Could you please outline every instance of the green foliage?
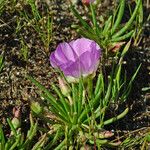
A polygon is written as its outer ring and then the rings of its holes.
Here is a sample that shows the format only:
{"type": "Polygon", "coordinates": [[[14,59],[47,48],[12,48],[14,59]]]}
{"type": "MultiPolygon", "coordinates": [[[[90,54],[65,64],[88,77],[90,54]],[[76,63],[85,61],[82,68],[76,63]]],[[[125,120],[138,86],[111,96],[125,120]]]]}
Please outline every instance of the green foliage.
{"type": "Polygon", "coordinates": [[[130,132],[121,137],[121,138],[125,138],[124,139],[123,141],[119,147],[120,150],[125,149],[137,149],[137,148],[141,150],[148,150],[149,148],[150,136],[149,127],[147,128],[148,127],[145,127],[138,129],[130,132]],[[132,135],[136,134],[136,138],[132,135]],[[146,134],[145,132],[146,130],[146,134]],[[141,134],[138,134],[139,133],[141,134]]]}
{"type": "Polygon", "coordinates": [[[44,16],[41,15],[36,5],[35,6],[35,1],[33,0],[27,0],[27,5],[28,3],[31,8],[32,12],[32,14],[27,13],[29,12],[24,11],[23,13],[21,12],[20,12],[22,17],[26,20],[27,24],[27,26],[30,26],[34,28],[34,29],[38,34],[40,38],[43,43],[46,50],[47,51],[48,51],[50,42],[51,42],[52,38],[52,25],[53,21],[48,9],[47,10],[47,14],[44,16]]]}
{"type": "Polygon", "coordinates": [[[4,7],[6,4],[7,0],[0,0],[0,17],[2,13],[3,13],[4,7]]]}
{"type": "Polygon", "coordinates": [[[32,116],[30,114],[30,129],[28,131],[26,136],[22,133],[21,128],[15,128],[14,125],[10,119],[7,119],[9,125],[11,130],[9,137],[5,137],[5,134],[2,128],[2,126],[0,126],[0,149],[3,150],[16,150],[14,149],[23,150],[40,150],[44,149],[42,148],[45,143],[47,140],[46,134],[43,134],[40,139],[36,142],[34,140],[35,135],[36,137],[37,127],[37,122],[34,123],[33,120],[32,116]]]}
{"type": "Polygon", "coordinates": [[[0,72],[1,72],[4,66],[4,56],[2,55],[0,55],[0,72]]]}
{"type": "Polygon", "coordinates": [[[28,59],[29,53],[29,49],[27,45],[22,38],[20,42],[21,42],[21,44],[20,55],[24,61],[27,61],[28,59]]]}
{"type": "MultiPolygon", "coordinates": [[[[79,20],[82,26],[77,26],[77,32],[84,36],[85,37],[89,38],[95,41],[105,50],[104,55],[106,54],[106,56],[108,52],[114,43],[121,42],[134,36],[135,34],[136,44],[138,39],[138,38],[136,29],[140,29],[137,26],[141,25],[143,21],[143,15],[142,2],[141,0],[137,0],[136,2],[136,6],[134,10],[131,14],[131,16],[129,20],[124,24],[122,24],[123,14],[124,16],[125,4],[125,0],[120,0],[118,8],[115,10],[114,14],[110,15],[106,21],[104,23],[102,27],[99,26],[97,21],[96,14],[95,5],[93,4],[90,5],[91,16],[90,16],[92,24],[91,26],[85,21],[75,8],[74,6],[71,6],[71,9],[73,13],[79,20]],[[134,23],[135,21],[136,23],[136,24],[134,23]]],[[[138,30],[138,35],[142,32],[138,30]]]]}
{"type": "MultiPolygon", "coordinates": [[[[130,46],[130,41],[125,47],[119,57],[120,57],[119,62],[114,59],[111,73],[108,78],[104,77],[102,70],[97,78],[96,87],[93,83],[93,79],[90,76],[85,79],[81,78],[80,79],[79,83],[68,83],[65,77],[62,74],[62,77],[66,83],[69,92],[67,95],[63,95],[62,90],[58,88],[55,84],[51,85],[56,95],[55,96],[48,90],[31,76],[28,76],[28,79],[32,81],[42,92],[41,96],[44,100],[41,105],[42,106],[38,105],[38,108],[42,107],[46,109],[36,114],[38,116],[42,119],[46,121],[48,116],[53,113],[55,122],[52,117],[50,119],[52,126],[57,127],[54,132],[56,136],[53,144],[58,143],[58,139],[62,138],[62,142],[59,146],[65,146],[70,147],[75,145],[76,142],[80,146],[86,143],[95,144],[94,139],[96,140],[97,146],[101,147],[102,145],[113,146],[118,145],[115,143],[113,143],[103,135],[102,129],[107,125],[112,123],[124,117],[128,113],[129,109],[127,108],[120,114],[116,116],[106,120],[106,111],[110,108],[112,103],[124,102],[129,94],[134,80],[136,75],[139,70],[140,66],[133,75],[130,81],[127,82],[126,77],[123,79],[121,78],[122,70],[121,72],[123,58],[130,46]],[[78,142],[84,137],[85,140],[81,142],[78,142]],[[48,104],[43,105],[46,101],[48,104]]],[[[36,112],[34,107],[34,113],[36,112]]]]}

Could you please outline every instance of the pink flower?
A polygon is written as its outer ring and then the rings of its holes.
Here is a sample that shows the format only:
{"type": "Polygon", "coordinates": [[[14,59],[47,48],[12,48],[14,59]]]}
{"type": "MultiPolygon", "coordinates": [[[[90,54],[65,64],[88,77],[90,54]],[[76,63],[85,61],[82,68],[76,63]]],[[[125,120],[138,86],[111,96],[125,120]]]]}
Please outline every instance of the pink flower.
{"type": "Polygon", "coordinates": [[[55,68],[59,68],[64,74],[67,78],[74,79],[72,78],[78,79],[82,76],[85,77],[89,75],[93,75],[96,71],[97,70],[100,59],[101,53],[101,49],[97,43],[95,41],[84,38],[80,38],[76,40],[74,40],[68,43],[66,42],[60,43],[57,47],[55,51],[51,53],[50,58],[51,65],[55,68]]]}

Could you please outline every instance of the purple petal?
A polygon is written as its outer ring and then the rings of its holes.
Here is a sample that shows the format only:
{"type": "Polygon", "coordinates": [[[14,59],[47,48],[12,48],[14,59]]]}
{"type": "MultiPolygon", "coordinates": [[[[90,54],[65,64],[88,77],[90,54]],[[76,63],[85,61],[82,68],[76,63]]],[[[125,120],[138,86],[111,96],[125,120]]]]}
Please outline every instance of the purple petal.
{"type": "Polygon", "coordinates": [[[55,52],[52,52],[51,56],[50,57],[50,61],[52,66],[55,67],[61,67],[59,66],[64,65],[68,63],[68,61],[75,61],[77,56],[76,55],[74,51],[70,45],[68,43],[64,42],[65,43],[60,43],[57,47],[55,52]]]}
{"type": "Polygon", "coordinates": [[[91,43],[94,41],[85,38],[82,38],[78,39],[74,41],[72,41],[69,43],[75,51],[78,56],[79,56],[85,52],[87,51],[91,51],[91,43]]]}
{"type": "MultiPolygon", "coordinates": [[[[97,59],[93,61],[93,59],[94,58],[90,57],[91,53],[87,51],[88,52],[83,53],[80,57],[80,58],[75,61],[77,62],[74,62],[65,69],[63,71],[66,76],[72,76],[78,78],[82,75],[86,75],[91,74],[95,71],[96,71],[97,67],[98,67],[99,59],[97,59]],[[93,63],[94,61],[94,65],[93,63]]],[[[97,58],[101,57],[100,56],[98,57],[97,58]]],[[[98,52],[97,55],[98,56],[98,52]]]]}
{"type": "Polygon", "coordinates": [[[74,40],[69,43],[64,42],[58,45],[55,51],[51,53],[50,58],[51,65],[56,68],[57,67],[61,69],[61,71],[63,71],[66,76],[71,76],[77,78],[78,78],[82,75],[85,76],[94,72],[95,72],[98,66],[99,61],[101,53],[101,50],[97,43],[92,40],[91,40],[84,38],[79,38],[81,39],[74,40]]]}

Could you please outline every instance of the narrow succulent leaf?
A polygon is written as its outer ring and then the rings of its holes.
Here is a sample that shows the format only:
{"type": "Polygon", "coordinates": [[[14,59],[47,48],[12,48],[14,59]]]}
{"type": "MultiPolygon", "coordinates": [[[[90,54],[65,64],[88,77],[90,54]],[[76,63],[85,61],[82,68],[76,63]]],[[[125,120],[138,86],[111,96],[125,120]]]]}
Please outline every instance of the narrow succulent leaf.
{"type": "Polygon", "coordinates": [[[97,26],[97,19],[96,18],[95,11],[92,4],[90,4],[90,7],[92,15],[93,24],[96,29],[97,26]]]}
{"type": "Polygon", "coordinates": [[[122,113],[117,116],[112,118],[105,121],[104,120],[104,125],[107,125],[112,123],[122,118],[129,112],[129,108],[126,108],[122,113]]]}
{"type": "MultiPolygon", "coordinates": [[[[72,90],[73,104],[73,117],[72,115],[73,119],[73,124],[76,124],[77,123],[78,115],[78,105],[80,105],[79,99],[78,86],[79,85],[76,85],[72,84],[72,90]]],[[[79,107],[80,109],[80,106],[79,107]]]]}
{"type": "Polygon", "coordinates": [[[71,6],[71,9],[73,13],[79,20],[83,26],[87,31],[93,32],[93,31],[90,26],[85,22],[87,21],[84,21],[84,18],[83,20],[81,16],[76,9],[75,10],[74,6],[71,6]]]}
{"type": "MultiPolygon", "coordinates": [[[[84,122],[82,121],[87,122],[88,121],[87,116],[87,115],[90,111],[91,109],[90,108],[91,104],[87,104],[86,109],[83,110],[78,119],[78,122],[84,122]]],[[[103,87],[104,89],[103,85],[99,90],[97,94],[93,99],[92,102],[93,108],[95,108],[99,106],[100,100],[100,96],[103,91],[103,87]]]]}
{"type": "Polygon", "coordinates": [[[36,122],[31,128],[28,138],[30,140],[32,140],[33,136],[35,136],[37,129],[38,122],[36,120],[36,122]]]}
{"type": "Polygon", "coordinates": [[[72,90],[73,104],[74,107],[73,108],[73,113],[77,113],[77,103],[78,99],[77,90],[75,84],[72,84],[72,90]]]}
{"type": "Polygon", "coordinates": [[[15,136],[17,136],[17,132],[12,123],[11,124],[11,120],[8,118],[7,117],[7,121],[11,129],[11,130],[15,136]]]}
{"type": "Polygon", "coordinates": [[[101,73],[98,75],[98,79],[97,80],[95,89],[94,94],[97,95],[99,91],[102,84],[103,76],[101,73]]]}
{"type": "MultiPolygon", "coordinates": [[[[104,139],[105,140],[100,139],[96,139],[96,144],[97,146],[101,146],[108,143],[108,140],[104,139]]],[[[89,141],[91,144],[95,144],[94,139],[89,141]]]]}
{"type": "Polygon", "coordinates": [[[5,150],[9,150],[13,143],[15,142],[14,139],[9,138],[5,145],[5,150]]]}
{"type": "Polygon", "coordinates": [[[0,148],[1,150],[5,150],[5,140],[4,133],[2,127],[2,125],[0,125],[0,148]]]}
{"type": "Polygon", "coordinates": [[[80,78],[78,90],[79,95],[78,106],[78,115],[80,115],[82,108],[82,106],[84,99],[83,93],[84,95],[83,90],[84,90],[83,87],[83,80],[84,79],[80,78]]]}
{"type": "Polygon", "coordinates": [[[11,146],[9,150],[14,150],[16,148],[20,141],[21,135],[22,134],[18,135],[17,135],[15,143],[11,146]]]}
{"type": "Polygon", "coordinates": [[[109,35],[107,33],[109,30],[112,24],[112,17],[111,15],[105,23],[105,25],[102,33],[104,36],[109,35]]]}
{"type": "Polygon", "coordinates": [[[34,125],[34,123],[32,115],[30,113],[29,119],[30,117],[30,126],[33,127],[34,125]]]}
{"type": "Polygon", "coordinates": [[[62,114],[53,108],[48,109],[55,114],[56,118],[55,121],[56,119],[59,123],[60,122],[64,124],[67,124],[68,123],[69,125],[70,121],[66,115],[62,114]]]}
{"type": "Polygon", "coordinates": [[[52,99],[52,97],[49,97],[49,96],[45,94],[41,94],[41,98],[42,97],[46,100],[51,104],[51,107],[55,108],[59,114],[61,114],[65,116],[66,116],[66,112],[65,111],[62,107],[62,106],[57,99],[52,99]]]}
{"type": "Polygon", "coordinates": [[[104,104],[103,102],[104,106],[108,106],[107,105],[109,101],[109,99],[111,95],[112,82],[112,78],[114,77],[108,77],[109,81],[109,83],[106,94],[104,100],[104,104]]]}
{"type": "Polygon", "coordinates": [[[59,111],[64,114],[66,115],[64,111],[57,101],[46,88],[32,77],[31,76],[27,76],[28,79],[32,82],[41,90],[46,94],[45,96],[45,98],[47,94],[48,99],[45,100],[48,100],[50,102],[53,107],[56,107],[54,108],[58,110],[56,111],[59,111]]]}
{"type": "Polygon", "coordinates": [[[33,0],[28,0],[29,5],[31,6],[32,12],[34,16],[36,19],[37,20],[41,19],[41,17],[35,4],[35,1],[33,0]]]}
{"type": "Polygon", "coordinates": [[[32,77],[31,76],[27,76],[27,80],[28,79],[35,84],[38,88],[44,92],[50,97],[52,97],[52,96],[48,90],[40,83],[32,77]]]}
{"type": "Polygon", "coordinates": [[[54,137],[53,136],[53,140],[49,143],[48,144],[44,149],[46,150],[50,150],[55,143],[60,139],[60,135],[61,129],[59,128],[56,133],[54,137]]]}
{"type": "Polygon", "coordinates": [[[92,15],[92,19],[94,27],[93,29],[97,35],[98,36],[102,35],[101,34],[100,30],[99,30],[96,17],[95,12],[94,5],[90,4],[90,7],[92,15]]]}
{"type": "Polygon", "coordinates": [[[121,54],[120,61],[119,59],[119,64],[122,64],[123,58],[129,49],[129,48],[131,44],[131,39],[125,46],[121,54]]]}
{"type": "Polygon", "coordinates": [[[87,79],[88,81],[87,82],[88,88],[87,86],[88,94],[89,99],[91,99],[93,95],[93,80],[89,78],[87,79]]]}
{"type": "Polygon", "coordinates": [[[116,21],[115,22],[112,28],[111,32],[112,36],[113,34],[117,28],[120,24],[124,13],[125,5],[125,0],[120,0],[120,5],[119,10],[116,21]]]}
{"type": "Polygon", "coordinates": [[[132,35],[133,35],[135,31],[133,30],[131,30],[131,31],[123,35],[124,36],[117,37],[113,38],[115,37],[112,38],[111,42],[117,42],[122,41],[128,38],[132,37],[132,35]]]}
{"type": "Polygon", "coordinates": [[[53,150],[61,150],[62,148],[66,143],[66,139],[65,139],[53,150]]]}
{"type": "Polygon", "coordinates": [[[42,148],[45,142],[47,137],[46,138],[46,134],[44,134],[41,139],[37,142],[31,150],[38,150],[42,148]]]}
{"type": "Polygon", "coordinates": [[[129,86],[132,85],[132,84],[134,80],[137,75],[137,73],[138,73],[140,69],[142,64],[141,63],[133,75],[129,83],[129,86]]]}
{"type": "Polygon", "coordinates": [[[63,105],[65,109],[66,115],[68,115],[69,110],[70,112],[69,108],[69,104],[67,103],[67,99],[66,101],[64,97],[61,92],[62,91],[58,91],[60,90],[53,84],[52,86],[57,95],[59,96],[60,100],[60,101],[63,105]]]}
{"type": "Polygon", "coordinates": [[[78,123],[84,122],[82,121],[87,119],[87,114],[90,110],[90,106],[88,105],[82,112],[78,118],[78,123]]]}
{"type": "Polygon", "coordinates": [[[99,38],[99,37],[94,34],[93,35],[94,31],[92,33],[84,29],[80,28],[78,28],[77,31],[80,35],[82,35],[87,38],[91,39],[97,42],[98,44],[99,38]]]}
{"type": "Polygon", "coordinates": [[[126,99],[126,98],[129,94],[131,90],[132,86],[132,84],[140,69],[142,64],[140,64],[138,68],[137,68],[130,81],[125,91],[126,91],[124,95],[124,98],[122,99],[126,99]]]}
{"type": "Polygon", "coordinates": [[[4,56],[0,55],[0,72],[1,72],[4,66],[4,56]]]}
{"type": "Polygon", "coordinates": [[[51,101],[52,100],[47,97],[47,95],[42,94],[42,97],[47,100],[50,101],[50,104],[52,105],[50,109],[54,114],[57,115],[57,117],[59,117],[62,121],[68,122],[68,117],[66,116],[66,113],[62,110],[62,107],[58,103],[54,103],[51,101]],[[60,106],[58,107],[58,105],[60,106]],[[60,108],[59,108],[60,107],[60,108]]]}
{"type": "MultiPolygon", "coordinates": [[[[139,16],[138,14],[139,19],[139,23],[143,23],[143,7],[142,0],[141,1],[139,8],[139,16]]],[[[136,0],[136,4],[138,1],[136,0]]]]}
{"type": "Polygon", "coordinates": [[[122,65],[119,64],[116,75],[115,79],[117,88],[119,91],[120,85],[120,77],[121,73],[122,65]]]}
{"type": "Polygon", "coordinates": [[[150,87],[145,87],[141,89],[143,90],[141,91],[145,91],[143,92],[150,90],[150,87]]]}
{"type": "Polygon", "coordinates": [[[23,145],[21,146],[24,148],[29,148],[30,146],[30,144],[32,140],[33,136],[35,136],[37,129],[37,122],[32,126],[31,125],[30,129],[27,134],[27,137],[23,145]]]}
{"type": "Polygon", "coordinates": [[[110,142],[107,144],[111,147],[118,147],[121,143],[121,141],[120,141],[113,143],[114,142],[110,142]]]}
{"type": "Polygon", "coordinates": [[[129,28],[132,24],[138,12],[141,2],[141,0],[138,0],[138,1],[135,8],[133,13],[131,17],[127,23],[126,23],[124,27],[111,37],[113,38],[113,39],[118,37],[125,33],[129,28]]]}
{"type": "Polygon", "coordinates": [[[20,145],[19,143],[20,147],[18,147],[18,149],[23,150],[22,147],[22,146],[24,142],[24,134],[21,135],[20,143],[19,141],[20,145]]]}

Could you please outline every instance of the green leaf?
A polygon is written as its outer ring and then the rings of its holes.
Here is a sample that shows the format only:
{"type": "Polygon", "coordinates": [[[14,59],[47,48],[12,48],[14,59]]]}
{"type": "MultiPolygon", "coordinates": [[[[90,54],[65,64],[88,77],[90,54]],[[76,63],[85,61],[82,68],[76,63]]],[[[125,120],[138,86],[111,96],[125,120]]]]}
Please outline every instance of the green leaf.
{"type": "Polygon", "coordinates": [[[131,31],[127,33],[122,36],[116,38],[112,38],[111,41],[112,42],[117,42],[122,41],[128,38],[132,37],[132,35],[133,35],[135,31],[133,30],[131,30],[131,31]]]}
{"type": "Polygon", "coordinates": [[[131,17],[129,20],[122,29],[117,32],[117,33],[112,36],[113,39],[118,37],[125,33],[129,28],[132,24],[138,12],[139,8],[141,4],[141,0],[138,0],[137,4],[131,17]]]}
{"type": "Polygon", "coordinates": [[[41,139],[37,142],[31,150],[37,150],[41,149],[46,141],[46,137],[47,139],[46,134],[44,134],[41,139]]]}
{"type": "Polygon", "coordinates": [[[107,35],[108,37],[108,33],[111,27],[112,23],[112,16],[110,16],[106,22],[105,21],[105,25],[102,33],[105,37],[107,35]]]}
{"type": "Polygon", "coordinates": [[[9,150],[14,150],[17,146],[19,143],[21,138],[21,134],[19,134],[16,136],[16,140],[15,143],[11,146],[9,150]]]}
{"type": "Polygon", "coordinates": [[[82,19],[81,15],[80,15],[76,9],[75,9],[73,5],[71,5],[71,9],[73,13],[79,20],[83,26],[86,30],[91,32],[92,34],[93,31],[91,27],[86,23],[87,22],[83,20],[85,19],[82,19]]]}
{"type": "Polygon", "coordinates": [[[130,81],[128,84],[128,85],[123,94],[121,97],[123,97],[121,99],[125,100],[129,94],[131,90],[132,86],[134,80],[137,75],[137,73],[138,73],[140,69],[142,64],[140,64],[138,68],[137,68],[130,81]]]}
{"type": "Polygon", "coordinates": [[[1,150],[5,150],[5,139],[4,134],[1,123],[0,125],[0,148],[1,150]]]}
{"type": "Polygon", "coordinates": [[[11,120],[8,118],[7,117],[7,121],[11,129],[11,130],[15,136],[17,136],[17,132],[12,123],[11,124],[11,120]]]}
{"type": "Polygon", "coordinates": [[[66,112],[62,109],[62,107],[52,95],[46,88],[32,77],[31,76],[27,76],[28,79],[32,82],[42,91],[46,94],[45,96],[47,101],[48,100],[53,107],[59,112],[61,113],[59,114],[64,114],[62,115],[66,116],[66,112]]]}
{"type": "Polygon", "coordinates": [[[1,72],[4,66],[4,56],[0,55],[0,72],[1,72]]]}
{"type": "Polygon", "coordinates": [[[116,21],[115,22],[112,28],[111,32],[112,36],[113,34],[117,28],[120,24],[124,13],[125,5],[125,0],[120,0],[120,6],[119,10],[116,21]]]}
{"type": "MultiPolygon", "coordinates": [[[[105,123],[102,124],[106,125],[110,124],[122,118],[129,112],[129,108],[126,108],[122,113],[115,117],[109,119],[103,122],[105,123]]],[[[100,127],[101,129],[101,126],[98,126],[98,129],[100,127]]]]}
{"type": "Polygon", "coordinates": [[[78,106],[78,116],[79,116],[83,107],[82,105],[84,101],[84,97],[85,98],[83,94],[84,94],[84,89],[83,80],[84,79],[80,78],[79,84],[78,87],[79,85],[78,90],[79,95],[78,106]]]}
{"type": "Polygon", "coordinates": [[[68,117],[70,117],[68,115],[69,111],[70,113],[69,104],[62,94],[60,90],[53,84],[52,86],[54,90],[59,97],[60,98],[60,102],[63,104],[64,108],[65,109],[63,109],[68,117]]]}

